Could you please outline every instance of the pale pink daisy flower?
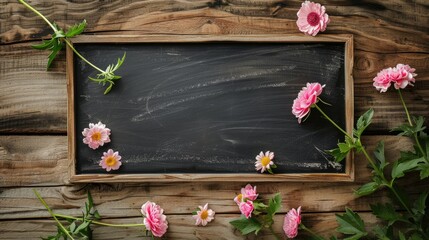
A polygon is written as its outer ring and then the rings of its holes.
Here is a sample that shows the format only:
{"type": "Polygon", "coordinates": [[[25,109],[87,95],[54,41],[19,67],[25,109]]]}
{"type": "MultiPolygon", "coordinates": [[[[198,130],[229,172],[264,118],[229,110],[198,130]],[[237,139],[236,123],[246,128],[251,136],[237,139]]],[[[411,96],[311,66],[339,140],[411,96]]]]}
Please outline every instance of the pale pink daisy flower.
{"type": "Polygon", "coordinates": [[[252,201],[249,200],[245,202],[241,202],[239,205],[240,212],[244,215],[247,219],[250,218],[252,213],[254,209],[254,206],[252,201]]]}
{"type": "Polygon", "coordinates": [[[291,239],[296,237],[298,234],[298,229],[301,222],[301,205],[296,211],[294,208],[289,211],[285,216],[284,220],[283,229],[287,237],[291,239]]]}
{"type": "Polygon", "coordinates": [[[146,230],[151,231],[152,235],[158,237],[162,237],[166,232],[168,227],[168,223],[166,219],[166,217],[163,213],[164,210],[158,205],[157,204],[153,202],[147,201],[146,203],[142,205],[141,210],[142,215],[143,213],[144,219],[144,224],[146,228],[146,230]]]}
{"type": "Polygon", "coordinates": [[[89,123],[89,128],[85,128],[82,133],[84,137],[83,142],[84,144],[88,144],[89,148],[96,149],[100,146],[102,146],[106,143],[110,142],[110,137],[108,136],[112,133],[109,132],[112,131],[108,128],[106,128],[106,125],[101,123],[101,122],[96,123],[98,124],[89,123]]]}
{"type": "Polygon", "coordinates": [[[318,3],[310,2],[311,1],[306,1],[302,3],[300,10],[297,13],[298,19],[296,23],[300,31],[308,35],[316,36],[320,30],[322,32],[326,30],[327,25],[330,21],[328,14],[325,13],[326,9],[318,3]]]}
{"type": "Polygon", "coordinates": [[[121,157],[117,151],[115,152],[111,149],[110,149],[106,152],[104,152],[100,162],[99,165],[100,166],[107,171],[116,170],[122,165],[121,161],[121,157]]]}
{"type": "Polygon", "coordinates": [[[265,154],[261,151],[256,157],[255,167],[257,171],[261,171],[262,174],[264,171],[268,171],[269,173],[273,173],[272,172],[271,168],[275,168],[276,167],[273,161],[272,161],[274,157],[274,152],[267,151],[265,154]]]}
{"type": "Polygon", "coordinates": [[[196,224],[194,225],[200,225],[205,226],[214,219],[215,212],[211,209],[208,209],[208,204],[207,202],[204,206],[204,207],[199,206],[200,211],[196,211],[196,214],[192,216],[196,220],[196,224]]]}
{"type": "Polygon", "coordinates": [[[317,103],[318,99],[318,97],[322,92],[325,85],[322,86],[321,84],[316,82],[317,83],[307,83],[298,94],[297,98],[294,101],[292,107],[292,112],[298,119],[298,123],[301,123],[303,118],[309,114],[312,106],[317,103]]]}

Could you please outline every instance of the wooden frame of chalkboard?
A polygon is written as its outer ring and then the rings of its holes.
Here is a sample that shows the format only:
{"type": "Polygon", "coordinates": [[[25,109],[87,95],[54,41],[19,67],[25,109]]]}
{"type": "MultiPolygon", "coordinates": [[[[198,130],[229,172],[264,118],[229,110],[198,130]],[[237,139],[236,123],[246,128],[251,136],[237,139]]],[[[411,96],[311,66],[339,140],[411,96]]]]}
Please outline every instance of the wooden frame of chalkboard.
{"type": "MultiPolygon", "coordinates": [[[[162,172],[148,173],[132,173],[120,172],[108,173],[104,172],[88,173],[77,170],[78,161],[88,161],[88,159],[77,159],[76,154],[78,142],[82,141],[80,133],[83,129],[78,130],[76,126],[79,122],[76,116],[77,99],[83,96],[76,96],[77,83],[75,78],[76,74],[76,61],[77,61],[71,48],[67,47],[66,57],[67,61],[68,121],[68,151],[70,175],[70,182],[148,182],[161,181],[166,182],[177,181],[181,182],[188,181],[263,181],[267,182],[290,181],[319,181],[330,182],[354,180],[354,172],[353,155],[349,154],[344,162],[342,172],[323,173],[315,172],[305,172],[266,174],[261,174],[256,172],[234,173],[182,172],[170,172],[164,168],[162,172]]],[[[230,35],[226,36],[200,35],[191,36],[187,35],[115,36],[99,36],[83,35],[73,39],[73,43],[76,48],[82,45],[94,44],[98,46],[107,45],[124,46],[152,44],[186,44],[190,46],[196,44],[237,44],[233,46],[247,44],[260,45],[279,44],[284,45],[303,44],[310,45],[315,44],[320,45],[341,44],[343,56],[341,70],[341,78],[345,80],[340,87],[342,92],[344,101],[340,105],[344,106],[344,127],[348,133],[352,135],[353,121],[353,80],[352,76],[353,62],[353,35],[321,35],[316,37],[289,35],[230,35]]],[[[255,162],[254,157],[258,152],[249,157],[250,165],[255,162]]],[[[104,88],[98,87],[101,100],[104,88]]],[[[127,79],[123,77],[120,84],[126,85],[127,79]]],[[[123,51],[118,51],[116,57],[122,56],[123,51]]],[[[291,103],[287,103],[290,115],[291,103]]],[[[296,123],[297,128],[304,126],[296,123]]],[[[115,137],[115,129],[113,128],[112,133],[115,137]]],[[[113,138],[112,142],[121,140],[113,138]]],[[[112,63],[117,58],[111,58],[112,63]]],[[[100,55],[93,57],[100,59],[100,55]]],[[[304,81],[301,86],[306,86],[304,81]]],[[[124,65],[131,63],[126,61],[124,65]]],[[[111,92],[115,92],[115,86],[111,92]]],[[[313,114],[317,114],[315,110],[313,114]]]]}

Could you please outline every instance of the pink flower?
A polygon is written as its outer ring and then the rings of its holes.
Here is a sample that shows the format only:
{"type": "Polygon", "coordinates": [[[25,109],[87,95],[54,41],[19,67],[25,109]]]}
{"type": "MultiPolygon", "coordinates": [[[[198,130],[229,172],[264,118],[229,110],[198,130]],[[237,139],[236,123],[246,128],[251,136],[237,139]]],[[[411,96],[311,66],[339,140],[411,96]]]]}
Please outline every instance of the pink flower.
{"type": "Polygon", "coordinates": [[[163,213],[164,210],[158,205],[157,205],[153,202],[147,201],[146,203],[142,205],[141,212],[143,214],[144,218],[144,224],[147,230],[152,232],[153,235],[157,237],[162,237],[166,232],[168,227],[168,223],[166,219],[166,217],[163,213]]]}
{"type": "Polygon", "coordinates": [[[323,86],[319,83],[307,83],[306,87],[303,87],[301,91],[298,93],[298,97],[294,100],[292,108],[292,113],[298,118],[298,122],[301,123],[302,119],[310,112],[310,108],[311,108],[313,104],[316,104],[318,100],[318,96],[322,93],[322,91],[325,86],[324,84],[323,86]]]}
{"type": "Polygon", "coordinates": [[[239,206],[240,212],[244,215],[245,215],[246,218],[250,218],[251,216],[252,211],[253,213],[254,206],[252,201],[249,200],[245,202],[240,202],[239,206]]]}
{"type": "Polygon", "coordinates": [[[206,203],[204,207],[199,206],[200,211],[199,212],[198,210],[196,215],[193,215],[193,217],[196,221],[196,225],[199,225],[206,226],[208,222],[211,222],[214,218],[215,213],[213,210],[209,209],[208,208],[208,203],[206,203]]]}
{"type": "Polygon", "coordinates": [[[96,123],[98,124],[89,123],[89,128],[85,128],[82,133],[84,137],[83,142],[84,144],[88,144],[89,147],[93,149],[97,149],[99,146],[103,146],[105,142],[106,143],[110,142],[110,137],[108,136],[112,133],[109,132],[112,131],[108,128],[106,128],[106,125],[101,123],[101,122],[96,123]]]}
{"type": "Polygon", "coordinates": [[[409,65],[399,64],[398,63],[395,69],[395,70],[392,74],[392,82],[394,82],[394,85],[395,89],[400,89],[400,88],[404,89],[407,85],[411,85],[412,87],[415,81],[414,77],[418,75],[414,73],[415,69],[410,67],[409,65]]]}
{"type": "Polygon", "coordinates": [[[255,168],[257,171],[261,171],[262,174],[265,170],[270,171],[270,167],[275,164],[274,163],[272,160],[274,157],[274,152],[267,151],[265,154],[261,151],[256,157],[255,159],[257,160],[255,163],[255,168]]]}
{"type": "Polygon", "coordinates": [[[298,232],[299,225],[301,222],[301,206],[296,210],[293,208],[286,214],[284,220],[283,229],[285,233],[288,238],[294,238],[297,236],[298,232]]]}
{"type": "Polygon", "coordinates": [[[117,151],[115,152],[111,149],[110,149],[106,152],[104,152],[100,162],[99,165],[100,166],[107,171],[116,170],[122,165],[121,161],[121,157],[117,151]]]}
{"type": "MultiPolygon", "coordinates": [[[[256,191],[256,186],[253,187],[249,184],[248,184],[244,187],[246,188],[241,188],[241,193],[244,197],[246,199],[253,201],[257,199],[258,195],[256,191]]],[[[273,155],[274,157],[274,154],[273,155]]]]}
{"type": "Polygon", "coordinates": [[[300,31],[308,35],[316,36],[320,30],[322,32],[326,30],[327,25],[330,21],[328,14],[325,13],[325,7],[320,5],[319,3],[309,2],[311,1],[305,1],[302,5],[300,9],[297,14],[298,18],[297,23],[296,21],[298,27],[300,31]]]}
{"type": "Polygon", "coordinates": [[[414,77],[418,75],[414,73],[415,69],[410,67],[409,65],[401,64],[397,64],[397,66],[393,68],[388,68],[381,70],[373,80],[373,85],[378,91],[382,92],[386,92],[389,87],[390,87],[393,82],[395,89],[402,89],[409,85],[413,86],[413,84],[415,81],[414,77]]]}

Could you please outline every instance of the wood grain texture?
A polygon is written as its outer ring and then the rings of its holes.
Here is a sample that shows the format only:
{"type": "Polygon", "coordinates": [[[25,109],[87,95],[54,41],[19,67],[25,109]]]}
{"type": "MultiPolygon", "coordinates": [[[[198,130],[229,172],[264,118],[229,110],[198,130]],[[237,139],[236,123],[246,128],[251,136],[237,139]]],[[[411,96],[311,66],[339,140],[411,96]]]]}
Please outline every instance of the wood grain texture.
{"type": "MultiPolygon", "coordinates": [[[[274,239],[273,235],[266,231],[261,231],[257,238],[247,237],[243,237],[238,231],[233,229],[229,222],[230,221],[238,218],[239,214],[220,214],[216,213],[215,220],[210,223],[205,227],[195,227],[194,222],[190,214],[184,215],[167,215],[169,226],[167,234],[165,235],[167,239],[184,239],[188,240],[193,239],[207,240],[210,239],[224,240],[239,239],[274,239]]],[[[0,221],[0,239],[8,240],[29,239],[41,239],[38,237],[46,237],[56,232],[53,220],[30,220],[15,221],[0,221]],[[31,234],[27,233],[31,230],[31,234]]],[[[318,214],[314,214],[304,213],[302,222],[308,227],[315,229],[318,234],[327,237],[332,236],[337,225],[334,213],[318,214]]],[[[94,233],[94,239],[102,239],[106,240],[121,239],[149,239],[141,229],[135,228],[111,228],[99,226],[93,227],[94,233]]],[[[142,217],[133,217],[131,218],[109,219],[106,222],[118,224],[124,224],[141,223],[142,217]]],[[[272,226],[277,235],[283,235],[282,231],[282,227],[284,215],[275,215],[275,224],[272,226]]],[[[378,221],[370,213],[362,213],[361,216],[369,228],[378,221]]],[[[308,236],[304,234],[300,235],[297,239],[307,239],[308,236]]]]}

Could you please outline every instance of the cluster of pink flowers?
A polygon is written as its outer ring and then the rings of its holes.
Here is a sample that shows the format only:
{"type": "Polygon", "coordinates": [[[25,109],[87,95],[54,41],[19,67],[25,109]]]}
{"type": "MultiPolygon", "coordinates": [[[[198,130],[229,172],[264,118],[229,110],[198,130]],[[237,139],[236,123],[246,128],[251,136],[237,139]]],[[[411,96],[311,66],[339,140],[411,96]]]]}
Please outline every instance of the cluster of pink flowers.
{"type": "Polygon", "coordinates": [[[322,32],[326,30],[327,25],[330,21],[328,14],[326,14],[326,10],[324,6],[322,6],[318,3],[310,2],[311,1],[306,1],[302,3],[300,10],[297,13],[298,19],[296,23],[300,31],[308,35],[316,36],[320,30],[322,32]]]}
{"type": "Polygon", "coordinates": [[[164,210],[158,205],[157,204],[153,202],[147,201],[146,203],[142,205],[141,210],[142,215],[143,213],[144,219],[144,224],[146,228],[146,230],[151,231],[152,235],[158,237],[162,237],[166,232],[168,227],[168,223],[166,219],[166,217],[163,213],[164,210]]]}
{"type": "Polygon", "coordinates": [[[303,118],[309,114],[310,112],[311,107],[318,102],[318,97],[322,92],[325,85],[322,86],[321,84],[316,82],[317,83],[307,83],[298,94],[298,97],[294,100],[292,108],[292,113],[298,118],[298,122],[301,123],[303,118]]]}
{"type": "Polygon", "coordinates": [[[258,195],[256,191],[256,187],[257,186],[253,187],[249,184],[248,184],[243,188],[241,188],[241,193],[234,198],[234,200],[237,204],[239,208],[241,213],[247,218],[250,218],[252,213],[254,209],[253,201],[257,199],[258,195]]]}
{"type": "Polygon", "coordinates": [[[396,67],[391,67],[381,70],[373,80],[373,85],[378,91],[382,92],[386,92],[392,83],[396,89],[402,89],[409,85],[413,86],[413,84],[415,81],[414,77],[418,75],[414,73],[415,69],[410,67],[409,65],[401,64],[397,64],[396,67]]]}

